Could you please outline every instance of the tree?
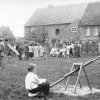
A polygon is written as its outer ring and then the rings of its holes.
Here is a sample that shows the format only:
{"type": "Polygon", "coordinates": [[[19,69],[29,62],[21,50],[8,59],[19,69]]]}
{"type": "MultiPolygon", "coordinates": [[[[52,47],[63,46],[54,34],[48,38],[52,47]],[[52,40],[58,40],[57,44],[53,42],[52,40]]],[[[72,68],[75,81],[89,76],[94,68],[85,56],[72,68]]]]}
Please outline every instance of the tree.
{"type": "Polygon", "coordinates": [[[13,33],[8,26],[3,26],[1,27],[0,28],[0,37],[2,37],[4,39],[8,39],[10,41],[14,41],[15,40],[15,36],[14,38],[13,33]]]}
{"type": "Polygon", "coordinates": [[[25,37],[26,39],[31,41],[32,40],[36,42],[42,43],[45,42],[47,35],[45,32],[45,28],[41,26],[37,26],[39,27],[35,27],[29,28],[31,29],[27,31],[27,36],[25,37]],[[31,30],[31,31],[30,32],[30,30],[31,30]]]}
{"type": "Polygon", "coordinates": [[[47,35],[47,33],[45,33],[45,28],[41,26],[34,28],[34,30],[32,32],[32,36],[34,40],[35,41],[40,43],[43,42],[41,43],[45,42],[47,35]]]}

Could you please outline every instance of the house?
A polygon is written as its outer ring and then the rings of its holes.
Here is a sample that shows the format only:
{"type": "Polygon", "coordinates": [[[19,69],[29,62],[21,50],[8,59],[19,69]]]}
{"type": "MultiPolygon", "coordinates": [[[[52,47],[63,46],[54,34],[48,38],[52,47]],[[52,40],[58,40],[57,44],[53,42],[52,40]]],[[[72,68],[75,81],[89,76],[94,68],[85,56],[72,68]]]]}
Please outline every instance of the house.
{"type": "Polygon", "coordinates": [[[40,28],[42,32],[46,33],[47,35],[47,40],[48,42],[53,44],[58,41],[60,40],[63,41],[67,40],[67,42],[70,38],[72,40],[76,38],[76,37],[80,37],[79,26],[80,19],[83,17],[81,16],[83,16],[88,4],[86,3],[82,3],[84,4],[75,4],[67,5],[57,6],[49,5],[48,7],[44,8],[38,8],[25,24],[24,26],[25,32],[25,37],[28,37],[28,33],[29,34],[36,28],[40,28]]]}
{"type": "Polygon", "coordinates": [[[85,42],[86,41],[88,40],[93,41],[99,42],[100,40],[100,9],[99,11],[100,7],[100,2],[95,2],[93,3],[89,3],[85,11],[83,17],[82,15],[82,19],[81,19],[79,24],[80,28],[80,36],[81,40],[85,42]]]}

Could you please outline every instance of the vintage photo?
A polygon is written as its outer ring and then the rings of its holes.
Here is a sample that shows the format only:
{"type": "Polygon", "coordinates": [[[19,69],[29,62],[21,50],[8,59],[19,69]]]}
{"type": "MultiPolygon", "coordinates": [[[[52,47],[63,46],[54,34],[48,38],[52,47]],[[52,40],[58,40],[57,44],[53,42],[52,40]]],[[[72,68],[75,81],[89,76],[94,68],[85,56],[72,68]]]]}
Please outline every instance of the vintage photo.
{"type": "Polygon", "coordinates": [[[100,100],[100,0],[0,0],[0,100],[100,100]]]}

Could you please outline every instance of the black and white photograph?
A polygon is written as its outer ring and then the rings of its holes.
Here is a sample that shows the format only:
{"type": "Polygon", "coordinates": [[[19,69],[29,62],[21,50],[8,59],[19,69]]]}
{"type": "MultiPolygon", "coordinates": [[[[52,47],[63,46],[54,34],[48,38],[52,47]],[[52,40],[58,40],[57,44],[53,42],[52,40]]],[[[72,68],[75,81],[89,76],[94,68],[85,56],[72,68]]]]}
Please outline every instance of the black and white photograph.
{"type": "Polygon", "coordinates": [[[100,100],[100,0],[0,0],[0,100],[100,100]]]}

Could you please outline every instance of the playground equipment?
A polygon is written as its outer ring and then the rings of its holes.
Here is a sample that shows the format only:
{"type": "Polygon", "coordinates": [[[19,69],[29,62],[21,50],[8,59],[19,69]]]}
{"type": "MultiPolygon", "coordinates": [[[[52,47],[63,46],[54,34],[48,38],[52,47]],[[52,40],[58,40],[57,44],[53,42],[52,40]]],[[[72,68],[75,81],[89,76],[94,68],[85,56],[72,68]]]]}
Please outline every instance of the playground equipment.
{"type": "Polygon", "coordinates": [[[100,56],[99,56],[95,58],[94,59],[89,61],[84,64],[80,63],[73,63],[73,65],[70,72],[63,77],[52,84],[49,86],[52,87],[60,82],[65,79],[68,78],[66,83],[65,90],[67,89],[70,78],[70,77],[76,73],[77,77],[76,83],[74,88],[74,92],[75,94],[76,90],[78,82],[79,82],[80,88],[82,88],[82,86],[80,82],[80,78],[79,80],[82,69],[84,73],[89,87],[91,91],[92,89],[88,79],[85,69],[85,67],[92,63],[98,59],[100,58],[100,56]]]}

